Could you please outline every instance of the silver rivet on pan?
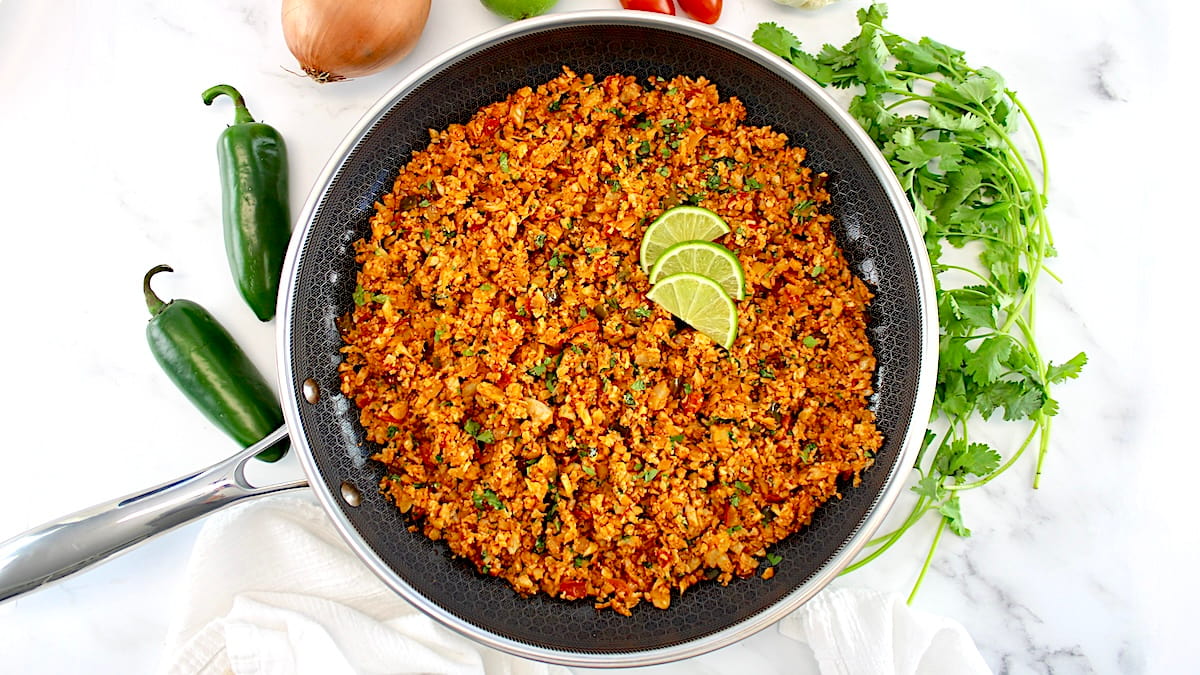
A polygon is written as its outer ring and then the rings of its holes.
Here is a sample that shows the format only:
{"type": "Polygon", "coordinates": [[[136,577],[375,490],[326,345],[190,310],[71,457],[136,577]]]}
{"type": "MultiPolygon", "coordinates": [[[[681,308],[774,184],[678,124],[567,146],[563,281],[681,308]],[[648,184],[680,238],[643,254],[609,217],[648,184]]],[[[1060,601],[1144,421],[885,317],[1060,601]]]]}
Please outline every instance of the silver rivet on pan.
{"type": "Polygon", "coordinates": [[[305,400],[311,404],[315,404],[319,401],[320,395],[318,382],[311,378],[307,378],[302,385],[302,392],[305,400]]]}
{"type": "Polygon", "coordinates": [[[344,481],[341,485],[341,494],[344,501],[351,507],[356,507],[360,505],[362,499],[360,490],[348,481],[344,481]]]}

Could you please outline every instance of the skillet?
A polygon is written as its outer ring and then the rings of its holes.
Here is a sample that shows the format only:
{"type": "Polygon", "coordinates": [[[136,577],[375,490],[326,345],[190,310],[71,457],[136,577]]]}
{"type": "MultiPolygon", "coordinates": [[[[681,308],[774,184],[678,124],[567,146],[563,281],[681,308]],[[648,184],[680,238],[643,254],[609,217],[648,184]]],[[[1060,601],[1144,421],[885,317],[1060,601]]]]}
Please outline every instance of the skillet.
{"type": "Polygon", "coordinates": [[[936,363],[937,328],[930,273],[920,233],[904,195],[885,161],[854,121],[811,81],[781,60],[749,42],[699,23],[643,12],[592,11],[554,15],[518,22],[471,40],[422,67],[392,89],[353,128],[320,175],[299,218],[285,266],[278,314],[278,375],[286,425],[257,444],[212,467],[47,524],[0,544],[0,602],[71,574],[163,532],[242,499],[309,486],[350,548],[394,591],[448,627],[491,646],[520,656],[567,665],[602,667],[647,665],[690,657],[745,638],[791,612],[832,580],[873,534],[900,492],[918,449],[929,414],[936,363]],[[867,324],[878,362],[872,404],[885,442],[859,485],[819,509],[808,527],[772,547],[784,560],[770,581],[751,577],[722,586],[705,582],[676,597],[665,612],[642,602],[629,617],[594,609],[589,602],[517,596],[503,580],[478,574],[469,563],[451,557],[446,547],[407,530],[404,516],[376,489],[384,468],[368,459],[375,449],[365,439],[355,406],[338,392],[339,334],[335,321],[352,308],[356,276],[353,243],[367,234],[373,208],[412,153],[428,145],[428,129],[466,121],[476,110],[524,86],[535,86],[558,75],[565,64],[577,73],[707,77],[725,97],[737,96],[748,110],[747,124],[771,126],[808,150],[807,165],[828,173],[836,235],[851,266],[875,293],[867,324]],[[241,467],[260,450],[287,439],[297,453],[308,480],[256,488],[245,480],[241,467]]]}

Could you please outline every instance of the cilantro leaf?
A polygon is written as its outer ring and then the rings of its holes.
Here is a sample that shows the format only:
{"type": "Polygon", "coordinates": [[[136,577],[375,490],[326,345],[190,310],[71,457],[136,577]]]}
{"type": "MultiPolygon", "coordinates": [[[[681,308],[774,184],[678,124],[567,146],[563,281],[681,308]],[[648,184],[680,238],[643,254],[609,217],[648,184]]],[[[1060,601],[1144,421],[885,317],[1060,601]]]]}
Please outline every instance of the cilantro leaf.
{"type": "Polygon", "coordinates": [[[1001,458],[997,452],[984,443],[969,443],[955,458],[955,474],[960,475],[968,475],[985,476],[998,468],[1001,458]]]}
{"type": "Polygon", "coordinates": [[[1077,378],[1088,359],[1084,352],[1080,352],[1069,360],[1061,365],[1057,365],[1050,363],[1047,369],[1046,381],[1051,384],[1061,382],[1067,379],[1072,379],[1077,378]]]}
{"type": "Polygon", "coordinates": [[[962,537],[969,537],[972,533],[963,522],[959,499],[956,494],[938,507],[938,511],[944,518],[951,531],[962,537]]]}
{"type": "Polygon", "coordinates": [[[1007,337],[988,337],[981,342],[979,348],[970,355],[966,362],[966,371],[977,383],[982,385],[991,383],[1005,373],[1006,369],[1004,363],[1012,349],[1012,342],[1007,337]]]}
{"type": "Polygon", "coordinates": [[[352,299],[357,306],[364,306],[368,301],[369,293],[360,285],[358,285],[352,295],[352,299]]]}
{"type": "Polygon", "coordinates": [[[940,482],[937,477],[931,474],[924,477],[918,481],[916,485],[910,489],[920,496],[925,497],[936,502],[941,500],[944,495],[944,490],[940,482]]]}
{"type": "Polygon", "coordinates": [[[774,23],[761,23],[752,34],[752,39],[756,43],[788,61],[802,72],[821,84],[829,84],[833,76],[833,72],[831,68],[821,63],[815,58],[803,52],[801,48],[801,44],[794,34],[774,23]]]}
{"type": "Polygon", "coordinates": [[[505,506],[493,490],[489,488],[490,489],[485,489],[482,496],[483,500],[495,510],[505,510],[505,506]]]}
{"type": "Polygon", "coordinates": [[[752,34],[752,41],[777,55],[790,60],[793,49],[800,50],[801,44],[798,38],[791,32],[775,23],[761,23],[752,34]]]}

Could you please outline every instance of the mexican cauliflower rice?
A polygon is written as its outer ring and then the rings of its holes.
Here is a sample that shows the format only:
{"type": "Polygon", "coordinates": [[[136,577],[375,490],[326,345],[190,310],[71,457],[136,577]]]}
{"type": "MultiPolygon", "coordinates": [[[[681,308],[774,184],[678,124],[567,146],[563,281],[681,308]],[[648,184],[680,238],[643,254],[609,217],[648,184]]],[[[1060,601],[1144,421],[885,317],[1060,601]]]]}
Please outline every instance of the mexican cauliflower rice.
{"type": "Polygon", "coordinates": [[[370,235],[356,244],[360,268],[353,312],[342,320],[341,390],[361,408],[361,421],[387,472],[379,487],[420,530],[489,575],[502,577],[521,594],[545,593],[627,613],[643,599],[665,610],[673,595],[700,581],[772,574],[767,547],[806,526],[817,507],[857,480],[882,443],[868,403],[876,361],[865,331],[869,289],[850,271],[831,233],[824,179],[804,165],[805,151],[769,128],[745,125],[745,109],[737,99],[722,100],[707,80],[577,76],[565,68],[561,77],[480,109],[467,123],[430,131],[430,145],[412,157],[375,209],[370,235]],[[650,286],[638,263],[638,245],[647,224],[671,206],[687,203],[714,210],[733,230],[720,241],[738,255],[747,277],[747,298],[738,303],[739,336],[728,352],[644,298],[650,286]]]}

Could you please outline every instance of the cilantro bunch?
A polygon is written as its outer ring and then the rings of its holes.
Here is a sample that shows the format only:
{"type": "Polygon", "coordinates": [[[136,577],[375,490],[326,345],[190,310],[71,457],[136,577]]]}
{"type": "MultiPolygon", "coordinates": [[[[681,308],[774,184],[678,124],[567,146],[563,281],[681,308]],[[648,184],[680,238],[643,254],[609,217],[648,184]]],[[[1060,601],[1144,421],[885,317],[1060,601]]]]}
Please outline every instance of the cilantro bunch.
{"type": "Polygon", "coordinates": [[[1078,375],[1087,358],[1082,352],[1058,366],[1042,356],[1035,340],[1036,286],[1043,273],[1058,280],[1045,263],[1056,254],[1046,214],[1048,179],[1044,144],[1027,109],[995,70],[970,67],[961,51],[925,37],[914,42],[885,29],[886,5],[874,4],[857,12],[860,33],[840,48],[827,44],[816,55],[805,52],[796,36],[774,23],[759,24],[752,40],[785,59],[825,87],[859,88],[848,109],[881,150],[909,197],[932,263],[940,328],[939,363],[933,410],[938,431],[927,431],[915,465],[917,503],[898,528],[867,543],[872,552],[846,569],[855,570],[879,556],[929,513],[940,519],[930,548],[909,600],[915,597],[945,528],[962,537],[971,535],[961,516],[960,495],[993,480],[1012,466],[1036,440],[1038,451],[1032,487],[1038,486],[1058,405],[1051,395],[1051,386],[1078,375]],[[1003,420],[1030,425],[1028,434],[1007,460],[985,443],[971,441],[971,426],[1002,411],[1003,420]],[[1022,154],[1013,138],[1025,121],[1036,143],[1040,176],[1022,154]]]}

